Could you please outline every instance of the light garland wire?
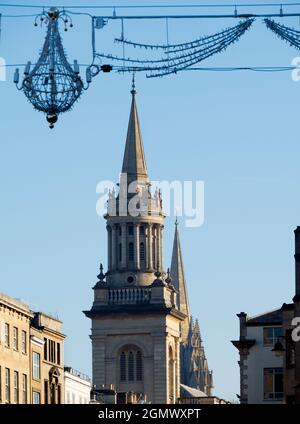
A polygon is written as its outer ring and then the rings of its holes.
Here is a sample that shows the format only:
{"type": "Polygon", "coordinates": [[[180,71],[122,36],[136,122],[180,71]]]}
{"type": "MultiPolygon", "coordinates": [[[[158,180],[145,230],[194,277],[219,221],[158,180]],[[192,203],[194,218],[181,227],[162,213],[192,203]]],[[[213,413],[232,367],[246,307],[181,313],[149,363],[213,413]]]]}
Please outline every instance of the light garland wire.
{"type": "Polygon", "coordinates": [[[277,36],[286,41],[292,46],[298,48],[296,49],[300,49],[300,31],[298,31],[292,28],[284,26],[284,25],[277,23],[274,21],[270,19],[265,19],[264,21],[267,27],[268,28],[276,34],[277,36]]]}
{"type": "Polygon", "coordinates": [[[163,76],[180,71],[201,61],[212,55],[220,52],[224,50],[231,44],[239,39],[250,27],[255,19],[248,19],[233,27],[229,28],[223,31],[208,37],[201,38],[195,41],[169,46],[164,50],[168,53],[168,58],[152,59],[139,59],[127,58],[101,53],[96,53],[97,58],[104,58],[119,62],[126,62],[128,65],[121,68],[118,72],[146,71],[150,71],[149,77],[163,76]],[[134,64],[130,67],[129,64],[134,64]]]}

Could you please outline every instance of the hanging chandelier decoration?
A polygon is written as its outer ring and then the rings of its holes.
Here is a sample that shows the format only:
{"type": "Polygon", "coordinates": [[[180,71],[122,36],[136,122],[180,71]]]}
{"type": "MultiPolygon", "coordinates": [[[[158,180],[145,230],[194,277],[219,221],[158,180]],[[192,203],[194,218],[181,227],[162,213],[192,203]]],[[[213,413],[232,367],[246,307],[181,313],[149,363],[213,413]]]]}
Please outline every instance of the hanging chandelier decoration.
{"type": "Polygon", "coordinates": [[[300,31],[298,31],[294,29],[275,22],[276,21],[266,18],[268,19],[264,19],[265,25],[266,23],[267,28],[274,32],[277,36],[286,41],[292,46],[298,48],[296,49],[300,49],[300,31]]]}
{"type": "Polygon", "coordinates": [[[23,91],[25,95],[35,109],[45,113],[50,128],[53,128],[58,119],[58,115],[71,109],[74,104],[80,97],[84,89],[87,89],[92,77],[89,67],[86,71],[86,79],[87,85],[85,86],[80,76],[79,65],[75,59],[72,67],[66,58],[59,30],[59,20],[63,23],[65,32],[73,25],[70,16],[56,8],[50,8],[48,12],[44,12],[36,17],[34,25],[37,26],[39,19],[41,24],[47,24],[47,33],[40,57],[37,62],[31,70],[31,62],[28,62],[24,71],[24,78],[19,86],[19,69],[15,70],[14,81],[18,89],[23,91]]]}
{"type": "Polygon", "coordinates": [[[95,56],[101,60],[104,58],[120,64],[116,66],[119,72],[127,72],[148,71],[147,77],[160,77],[174,73],[186,69],[207,58],[226,49],[231,44],[237,41],[250,27],[255,19],[246,19],[235,26],[218,33],[192,41],[179,44],[167,45],[159,45],[143,44],[130,41],[123,38],[118,38],[114,41],[130,47],[148,50],[160,50],[163,54],[162,58],[144,59],[115,56],[110,54],[100,53],[95,53],[95,56]]]}

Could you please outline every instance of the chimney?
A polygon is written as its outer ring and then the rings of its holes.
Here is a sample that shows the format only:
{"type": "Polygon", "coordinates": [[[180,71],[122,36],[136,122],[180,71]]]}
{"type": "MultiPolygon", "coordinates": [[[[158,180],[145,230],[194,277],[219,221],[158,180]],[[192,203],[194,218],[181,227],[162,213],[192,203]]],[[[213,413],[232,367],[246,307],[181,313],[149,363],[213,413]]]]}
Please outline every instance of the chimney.
{"type": "Polygon", "coordinates": [[[300,296],[300,227],[298,226],[294,232],[295,234],[295,256],[294,254],[295,260],[295,293],[296,297],[300,296]]]}
{"type": "Polygon", "coordinates": [[[241,312],[236,316],[239,318],[240,324],[240,340],[245,340],[247,335],[247,329],[246,325],[247,319],[247,314],[245,312],[241,312]]]}

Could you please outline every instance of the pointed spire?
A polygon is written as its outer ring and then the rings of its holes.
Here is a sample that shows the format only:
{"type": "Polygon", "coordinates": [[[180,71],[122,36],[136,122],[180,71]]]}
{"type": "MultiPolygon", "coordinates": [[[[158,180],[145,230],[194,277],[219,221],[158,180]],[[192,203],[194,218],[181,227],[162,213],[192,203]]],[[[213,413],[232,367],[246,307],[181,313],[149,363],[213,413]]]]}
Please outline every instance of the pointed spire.
{"type": "Polygon", "coordinates": [[[132,101],[127,134],[126,143],[123,161],[122,172],[127,174],[127,178],[128,182],[136,181],[140,183],[145,183],[149,182],[146,164],[142,139],[137,110],[135,96],[136,98],[136,92],[134,74],[133,74],[131,95],[132,93],[132,101]]]}
{"type": "Polygon", "coordinates": [[[178,220],[176,216],[175,227],[175,231],[171,264],[171,268],[170,273],[174,287],[178,290],[178,300],[179,310],[187,315],[187,319],[183,322],[182,327],[182,339],[185,343],[188,337],[190,318],[190,310],[189,306],[187,289],[186,284],[184,272],[180,240],[179,235],[178,224],[178,220]]]}

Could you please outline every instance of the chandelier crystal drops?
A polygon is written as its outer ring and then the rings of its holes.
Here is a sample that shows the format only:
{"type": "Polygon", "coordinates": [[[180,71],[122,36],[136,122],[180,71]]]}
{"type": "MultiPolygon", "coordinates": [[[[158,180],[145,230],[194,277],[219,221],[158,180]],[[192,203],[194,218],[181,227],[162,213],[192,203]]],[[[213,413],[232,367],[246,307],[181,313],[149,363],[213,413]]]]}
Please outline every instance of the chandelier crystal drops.
{"type": "Polygon", "coordinates": [[[73,105],[81,95],[84,89],[87,89],[91,79],[91,73],[89,68],[87,68],[86,75],[87,86],[85,87],[80,75],[79,66],[75,59],[72,67],[66,58],[59,30],[59,21],[63,22],[65,31],[73,26],[71,18],[63,11],[61,11],[56,8],[50,8],[48,12],[44,12],[36,17],[34,25],[37,26],[37,21],[40,20],[42,26],[44,22],[47,26],[47,33],[40,57],[37,62],[31,70],[31,62],[28,62],[25,68],[23,80],[19,87],[19,69],[15,70],[14,81],[18,89],[23,91],[25,95],[35,109],[45,113],[50,128],[53,128],[58,119],[58,115],[71,109],[73,105]]]}

